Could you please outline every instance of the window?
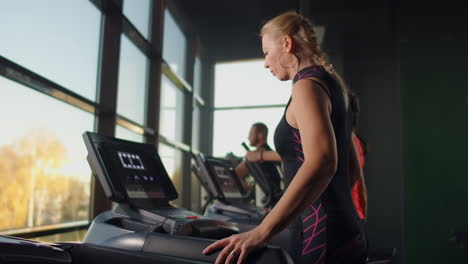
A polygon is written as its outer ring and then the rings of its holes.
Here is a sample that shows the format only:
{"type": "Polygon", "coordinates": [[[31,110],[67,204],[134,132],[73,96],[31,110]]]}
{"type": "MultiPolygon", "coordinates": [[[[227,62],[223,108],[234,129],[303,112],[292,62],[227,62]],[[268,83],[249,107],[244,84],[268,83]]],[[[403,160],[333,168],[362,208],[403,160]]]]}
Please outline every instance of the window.
{"type": "Polygon", "coordinates": [[[163,58],[170,66],[173,71],[181,77],[185,79],[185,68],[186,46],[186,38],[174,19],[170,12],[166,8],[164,16],[164,29],[163,52],[163,58]]]}
{"type": "Polygon", "coordinates": [[[41,226],[88,219],[91,171],[86,160],[87,153],[81,134],[86,131],[93,131],[94,118],[92,114],[83,111],[4,78],[0,76],[0,112],[5,113],[14,113],[14,115],[0,115],[0,121],[2,125],[2,136],[0,140],[0,174],[2,178],[0,185],[0,230],[41,226]]]}
{"type": "Polygon", "coordinates": [[[193,86],[194,90],[194,94],[198,95],[198,96],[202,97],[202,76],[203,78],[202,71],[202,67],[203,67],[201,59],[197,56],[195,57],[194,72],[194,82],[193,86]]]}
{"type": "Polygon", "coordinates": [[[274,132],[277,125],[282,117],[284,110],[281,106],[276,108],[243,109],[220,111],[215,111],[214,118],[214,129],[213,133],[214,137],[213,151],[213,155],[218,156],[224,156],[226,153],[231,152],[238,156],[245,156],[245,150],[241,145],[242,141],[249,145],[248,138],[249,131],[252,124],[258,122],[263,122],[267,126],[269,131],[268,138],[268,144],[274,149],[273,138],[274,132]]]}
{"type": "Polygon", "coordinates": [[[94,101],[96,97],[96,88],[98,57],[100,23],[101,13],[88,1],[64,1],[60,0],[26,1],[4,1],[0,10],[0,29],[2,33],[0,49],[0,55],[5,57],[53,81],[89,99],[94,101]]]}
{"type": "Polygon", "coordinates": [[[164,144],[159,144],[158,149],[159,154],[163,164],[179,195],[179,199],[172,202],[174,205],[181,206],[181,201],[180,197],[182,196],[181,188],[182,190],[182,157],[183,153],[179,150],[175,149],[164,144]]]}
{"type": "MultiPolygon", "coordinates": [[[[167,75],[163,74],[161,79],[160,114],[159,133],[166,138],[177,143],[183,143],[182,138],[184,126],[183,122],[184,120],[184,93],[167,75]]],[[[170,77],[185,78],[186,42],[186,38],[169,10],[167,8],[164,13],[163,44],[163,58],[175,75],[170,77]]],[[[159,152],[164,164],[179,194],[179,198],[183,196],[181,192],[183,173],[182,158],[183,152],[177,149],[168,146],[164,144],[159,144],[159,152]]],[[[172,203],[181,206],[181,200],[180,198],[172,203]]]]}
{"type": "Polygon", "coordinates": [[[144,125],[145,121],[145,117],[147,85],[147,57],[142,53],[137,48],[126,36],[122,35],[121,42],[121,48],[119,74],[118,85],[118,90],[117,113],[139,124],[144,125]]]}
{"type": "Polygon", "coordinates": [[[118,125],[116,126],[115,137],[118,138],[135,142],[142,143],[144,142],[144,138],[143,135],[136,133],[124,127],[118,125]]]}
{"type": "Polygon", "coordinates": [[[196,105],[195,105],[193,110],[192,137],[192,147],[198,150],[200,149],[200,132],[201,124],[200,126],[201,118],[201,112],[200,108],[196,105]]]}
{"type": "Polygon", "coordinates": [[[238,156],[242,156],[246,153],[240,143],[245,142],[248,144],[248,134],[252,124],[258,122],[262,122],[266,124],[269,130],[268,143],[274,149],[273,139],[274,131],[284,112],[284,107],[289,99],[291,88],[291,82],[281,82],[275,77],[268,73],[263,66],[263,59],[245,61],[230,63],[222,63],[215,65],[215,101],[213,141],[213,155],[219,156],[223,156],[230,152],[238,156]],[[241,108],[244,106],[250,106],[246,109],[241,108]],[[226,107],[229,109],[222,109],[226,107]]]}
{"type": "Polygon", "coordinates": [[[128,19],[147,40],[149,35],[150,12],[151,4],[150,0],[140,0],[136,1],[132,0],[123,0],[123,13],[128,19]]]}
{"type": "Polygon", "coordinates": [[[62,233],[51,235],[31,238],[31,240],[33,240],[48,243],[56,243],[60,241],[73,242],[81,242],[83,241],[85,236],[86,236],[87,230],[77,230],[79,231],[74,231],[62,233]]]}
{"type": "Polygon", "coordinates": [[[249,106],[264,105],[287,104],[291,90],[291,81],[281,82],[266,69],[264,67],[264,59],[259,60],[255,60],[230,63],[220,63],[215,65],[215,107],[249,106]]]}
{"type": "Polygon", "coordinates": [[[160,125],[160,134],[172,140],[176,140],[180,141],[182,137],[183,123],[183,108],[182,110],[183,102],[183,92],[176,86],[163,74],[161,81],[161,98],[160,125]]]}
{"type": "MultiPolygon", "coordinates": [[[[201,111],[200,106],[196,99],[193,106],[193,110],[192,133],[192,146],[196,149],[200,149],[200,133],[201,111]]],[[[194,92],[193,90],[194,95],[198,95],[201,99],[202,91],[202,64],[201,59],[197,56],[195,57],[194,72],[194,82],[193,86],[194,92]]]]}

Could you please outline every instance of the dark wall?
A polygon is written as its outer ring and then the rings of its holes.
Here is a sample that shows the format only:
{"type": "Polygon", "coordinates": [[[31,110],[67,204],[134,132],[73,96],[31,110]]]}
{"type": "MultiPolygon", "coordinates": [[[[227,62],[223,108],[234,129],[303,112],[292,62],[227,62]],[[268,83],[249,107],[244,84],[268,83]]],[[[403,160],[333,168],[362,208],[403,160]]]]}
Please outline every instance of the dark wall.
{"type": "Polygon", "coordinates": [[[368,144],[369,150],[364,171],[368,194],[368,221],[366,225],[369,239],[371,253],[376,254],[391,252],[393,248],[397,248],[397,258],[395,263],[401,263],[403,251],[403,205],[402,152],[402,143],[401,100],[399,82],[399,57],[397,36],[395,31],[394,8],[388,4],[382,3],[380,7],[366,8],[350,13],[345,22],[346,26],[344,30],[344,77],[349,87],[359,95],[361,107],[359,132],[368,144]]]}
{"type": "Polygon", "coordinates": [[[452,229],[468,231],[468,154],[468,64],[468,25],[466,19],[467,9],[455,6],[449,1],[442,6],[419,8],[404,8],[400,9],[401,53],[401,84],[403,112],[403,142],[405,201],[405,233],[406,263],[468,263],[468,249],[448,243],[449,234],[452,229]]]}
{"type": "Polygon", "coordinates": [[[468,231],[467,189],[468,185],[468,159],[466,153],[468,146],[468,87],[466,79],[468,72],[468,29],[466,17],[468,9],[453,5],[450,0],[442,7],[416,7],[382,3],[381,7],[347,9],[334,15],[333,20],[327,19],[333,14],[327,14],[320,20],[327,25],[325,48],[329,51],[332,62],[341,65],[340,70],[349,86],[359,94],[361,101],[360,132],[370,146],[365,172],[369,199],[369,217],[367,227],[372,253],[388,252],[393,248],[397,249],[396,263],[465,263],[468,259],[468,251],[448,242],[450,230],[468,231]]]}
{"type": "Polygon", "coordinates": [[[242,0],[230,1],[208,0],[186,1],[188,0],[173,0],[187,16],[190,20],[190,23],[197,29],[197,33],[203,42],[207,52],[207,56],[214,61],[229,61],[255,58],[263,56],[259,35],[259,31],[264,23],[271,18],[283,12],[291,10],[298,10],[299,0],[242,0]]]}

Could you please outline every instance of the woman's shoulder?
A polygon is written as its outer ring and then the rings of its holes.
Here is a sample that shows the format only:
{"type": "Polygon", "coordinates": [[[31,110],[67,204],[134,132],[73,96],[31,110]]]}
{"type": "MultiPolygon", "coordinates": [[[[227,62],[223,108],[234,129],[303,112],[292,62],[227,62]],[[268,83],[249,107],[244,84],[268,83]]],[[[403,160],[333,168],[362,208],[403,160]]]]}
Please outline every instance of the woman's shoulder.
{"type": "Polygon", "coordinates": [[[330,93],[329,88],[326,82],[322,79],[315,77],[309,77],[297,81],[293,86],[292,89],[292,97],[298,97],[305,96],[322,97],[323,95],[329,98],[330,98],[330,93]]]}
{"type": "Polygon", "coordinates": [[[294,83],[303,79],[306,79],[310,77],[315,77],[321,79],[325,78],[327,73],[324,67],[317,65],[313,65],[301,69],[297,72],[293,79],[293,81],[294,83]]]}

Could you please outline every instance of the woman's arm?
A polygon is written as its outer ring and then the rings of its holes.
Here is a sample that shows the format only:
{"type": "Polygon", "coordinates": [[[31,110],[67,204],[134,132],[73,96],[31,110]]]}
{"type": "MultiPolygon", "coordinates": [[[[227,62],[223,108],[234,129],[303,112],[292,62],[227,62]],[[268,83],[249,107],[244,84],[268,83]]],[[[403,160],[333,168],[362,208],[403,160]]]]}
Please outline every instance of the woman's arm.
{"type": "Polygon", "coordinates": [[[302,212],[306,206],[315,201],[325,189],[336,171],[337,165],[337,153],[334,132],[330,118],[331,110],[331,104],[328,97],[324,91],[309,80],[301,80],[294,85],[292,94],[293,100],[290,106],[293,120],[288,120],[290,124],[299,128],[304,156],[304,162],[280,200],[259,226],[251,231],[217,241],[205,249],[204,254],[208,253],[220,247],[224,247],[217,259],[216,263],[231,263],[236,257],[229,253],[233,251],[239,254],[237,263],[241,263],[250,252],[264,245],[274,235],[282,230],[302,212]]]}

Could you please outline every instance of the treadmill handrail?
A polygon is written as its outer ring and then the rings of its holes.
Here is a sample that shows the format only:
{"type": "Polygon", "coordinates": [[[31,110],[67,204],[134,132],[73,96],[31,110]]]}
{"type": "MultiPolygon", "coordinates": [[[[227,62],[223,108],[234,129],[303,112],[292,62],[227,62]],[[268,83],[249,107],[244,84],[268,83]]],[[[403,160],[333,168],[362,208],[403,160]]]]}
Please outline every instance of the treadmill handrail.
{"type": "MultiPolygon", "coordinates": [[[[171,256],[175,256],[183,258],[180,254],[182,252],[192,260],[207,261],[205,262],[214,263],[220,251],[217,251],[211,254],[206,255],[202,254],[203,249],[215,241],[213,240],[187,237],[163,235],[154,233],[149,235],[148,239],[142,251],[145,253],[156,253],[171,256]],[[172,246],[177,243],[177,247],[172,246]]],[[[250,253],[244,263],[288,263],[293,263],[288,253],[284,249],[274,246],[267,246],[259,250],[251,253],[250,253]]]]}
{"type": "Polygon", "coordinates": [[[195,160],[198,166],[198,174],[200,182],[207,188],[208,192],[211,192],[214,199],[225,201],[227,202],[226,198],[223,193],[219,186],[216,186],[215,181],[212,177],[208,167],[206,163],[206,158],[202,153],[198,153],[200,154],[195,155],[195,160]],[[204,177],[209,177],[205,181],[204,177]]]}
{"type": "Polygon", "coordinates": [[[207,197],[204,197],[205,200],[202,206],[202,211],[205,211],[208,205],[214,200],[215,200],[215,194],[213,194],[208,185],[205,181],[202,180],[199,173],[200,168],[194,164],[192,164],[192,171],[195,175],[202,187],[206,192],[207,193],[207,197]]]}
{"type": "MultiPolygon", "coordinates": [[[[266,202],[265,200],[264,206],[268,208],[273,206],[282,194],[282,192],[278,193],[277,191],[273,189],[270,181],[265,174],[264,170],[263,169],[258,162],[246,162],[246,165],[250,172],[254,177],[258,183],[260,188],[264,193],[266,197],[266,202]]],[[[279,174],[280,178],[283,175],[279,174]]]]}

